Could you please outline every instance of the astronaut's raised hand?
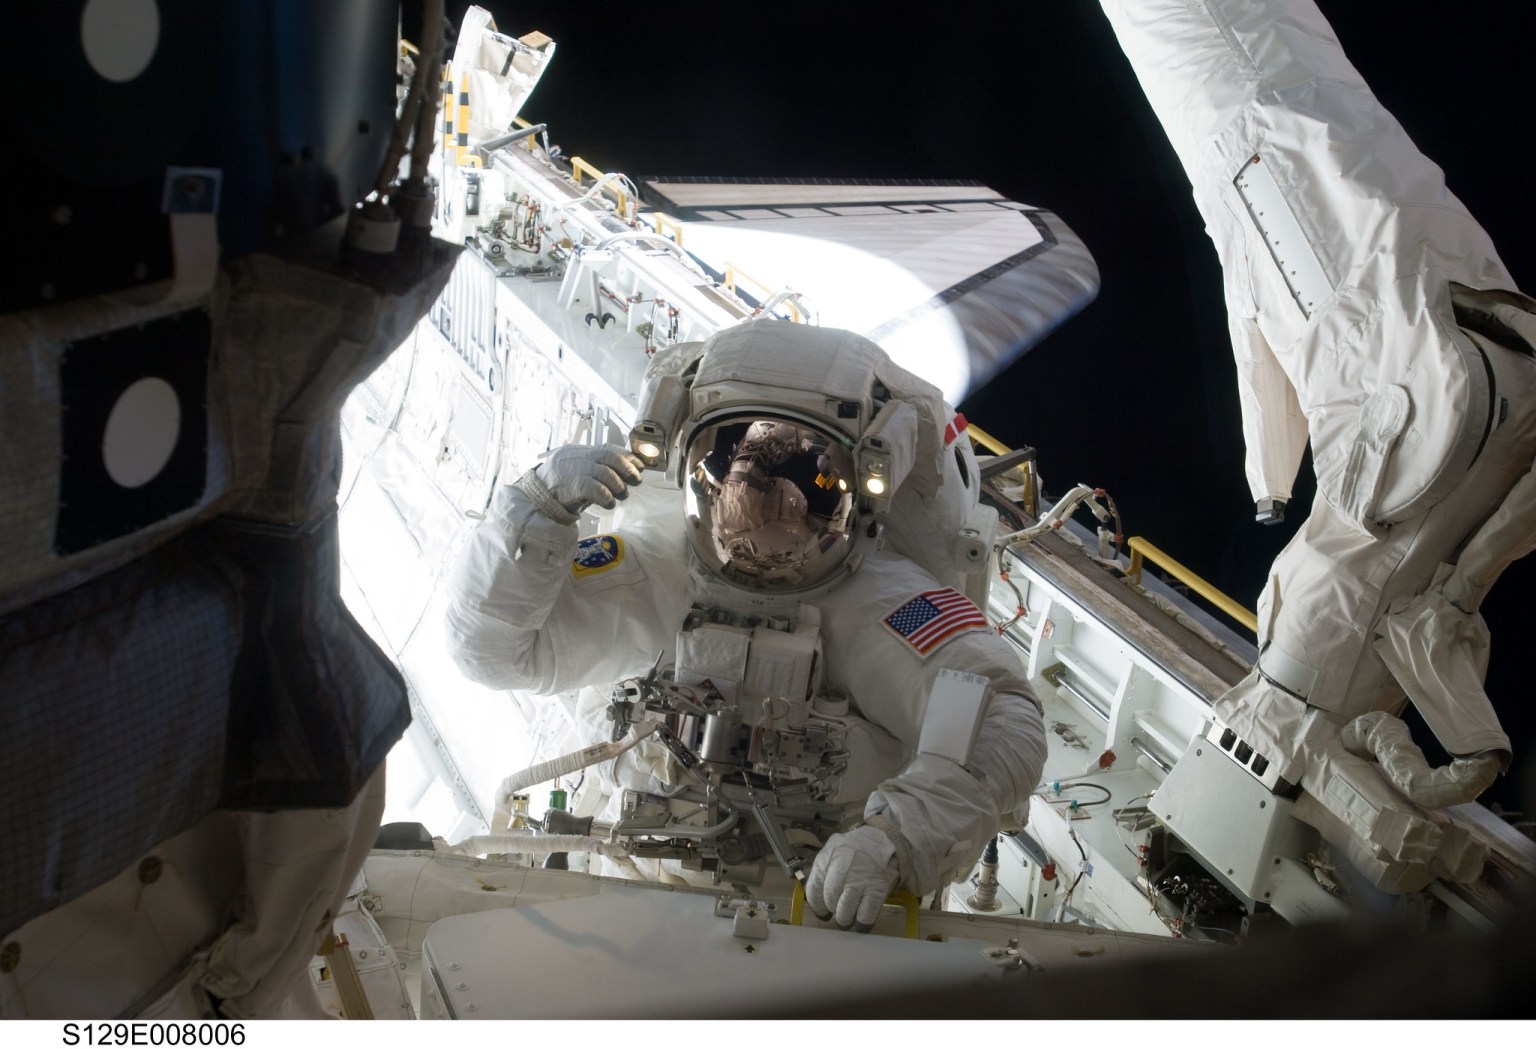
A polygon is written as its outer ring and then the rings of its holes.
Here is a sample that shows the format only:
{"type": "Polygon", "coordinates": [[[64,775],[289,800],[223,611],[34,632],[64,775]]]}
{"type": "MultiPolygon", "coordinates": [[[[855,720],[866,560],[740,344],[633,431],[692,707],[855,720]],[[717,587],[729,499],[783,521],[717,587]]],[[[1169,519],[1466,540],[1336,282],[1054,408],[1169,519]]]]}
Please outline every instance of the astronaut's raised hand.
{"type": "Polygon", "coordinates": [[[899,875],[896,848],[890,837],[878,827],[862,824],[846,832],[833,835],[817,856],[806,884],[806,901],[820,920],[833,920],[841,928],[867,933],[872,929],[884,902],[896,884],[899,875]]]}
{"type": "Polygon", "coordinates": [[[608,510],[627,497],[629,487],[639,484],[642,478],[641,462],[634,456],[617,445],[567,445],[557,449],[533,470],[523,476],[517,483],[533,500],[544,515],[563,524],[575,523],[581,510],[593,502],[608,510]]]}

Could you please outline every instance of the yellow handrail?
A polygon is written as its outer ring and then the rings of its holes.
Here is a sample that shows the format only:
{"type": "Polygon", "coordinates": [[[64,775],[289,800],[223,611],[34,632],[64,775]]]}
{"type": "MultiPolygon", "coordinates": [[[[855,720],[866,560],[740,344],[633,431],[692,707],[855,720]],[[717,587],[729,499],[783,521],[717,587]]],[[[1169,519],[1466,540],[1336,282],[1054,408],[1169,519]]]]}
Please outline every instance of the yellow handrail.
{"type": "MultiPolygon", "coordinates": [[[[516,127],[524,129],[534,127],[533,123],[520,115],[513,117],[513,122],[516,127]]],[[[520,140],[520,144],[531,153],[535,148],[535,136],[530,136],[520,140]]]]}
{"type": "MultiPolygon", "coordinates": [[[[734,293],[738,282],[743,280],[755,286],[763,295],[764,302],[773,296],[774,290],[764,282],[749,274],[733,263],[726,260],[723,284],[728,290],[734,293]]],[[[797,323],[802,322],[801,312],[792,298],[784,301],[784,305],[788,307],[793,321],[797,323]]]]}
{"type": "MultiPolygon", "coordinates": [[[[920,936],[920,900],[910,891],[904,888],[897,888],[886,898],[885,905],[901,905],[905,912],[905,938],[916,939],[920,936]]],[[[792,895],[790,920],[793,925],[802,925],[805,906],[805,895],[803,883],[796,880],[792,895]]]]}
{"type": "MultiPolygon", "coordinates": [[[[1132,583],[1139,586],[1145,561],[1150,561],[1176,578],[1224,613],[1257,635],[1257,619],[1256,614],[1142,537],[1133,537],[1129,541],[1130,563],[1126,578],[1132,583]]],[[[1012,450],[973,423],[968,423],[966,433],[979,445],[996,455],[1002,455],[1012,450]]]]}
{"type": "Polygon", "coordinates": [[[660,212],[652,212],[651,217],[657,231],[664,236],[670,231],[672,235],[672,239],[680,248],[682,244],[683,228],[678,221],[660,212]]]}
{"type": "MultiPolygon", "coordinates": [[[[967,420],[965,432],[975,444],[996,456],[1003,456],[1012,451],[1008,446],[975,424],[967,420]]],[[[1022,465],[1024,482],[1022,505],[1032,515],[1038,514],[1037,495],[1037,478],[1032,459],[1022,465]]]]}
{"type": "MultiPolygon", "coordinates": [[[[599,180],[608,173],[600,170],[578,156],[572,156],[569,161],[577,186],[581,185],[583,174],[595,180],[599,180]]],[[[620,217],[628,217],[627,195],[622,189],[615,186],[604,186],[604,192],[612,192],[617,201],[620,217]]]]}
{"type": "Polygon", "coordinates": [[[966,433],[978,444],[994,455],[1003,455],[1012,450],[1007,446],[972,422],[967,421],[966,433]]]}
{"type": "Polygon", "coordinates": [[[1134,584],[1140,584],[1144,561],[1150,561],[1176,578],[1227,615],[1256,634],[1258,624],[1257,615],[1142,537],[1132,537],[1128,543],[1130,551],[1130,564],[1127,577],[1134,584]]]}

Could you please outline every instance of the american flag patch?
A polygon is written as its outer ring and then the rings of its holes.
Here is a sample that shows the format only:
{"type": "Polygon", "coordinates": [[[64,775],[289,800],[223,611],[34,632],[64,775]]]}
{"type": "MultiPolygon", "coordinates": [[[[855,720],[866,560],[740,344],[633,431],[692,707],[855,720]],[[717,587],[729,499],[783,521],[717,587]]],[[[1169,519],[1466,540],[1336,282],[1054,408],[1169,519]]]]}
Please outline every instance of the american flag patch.
{"type": "Polygon", "coordinates": [[[883,619],[883,623],[921,655],[926,656],[947,640],[959,633],[988,627],[988,622],[980,610],[965,596],[951,587],[923,593],[907,601],[883,619]]]}

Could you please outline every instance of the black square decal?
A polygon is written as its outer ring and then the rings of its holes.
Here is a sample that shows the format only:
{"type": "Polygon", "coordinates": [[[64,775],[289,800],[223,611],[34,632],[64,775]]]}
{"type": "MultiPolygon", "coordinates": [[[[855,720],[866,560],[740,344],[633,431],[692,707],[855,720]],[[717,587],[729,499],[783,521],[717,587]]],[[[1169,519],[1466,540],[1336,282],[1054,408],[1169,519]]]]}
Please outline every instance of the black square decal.
{"type": "Polygon", "coordinates": [[[60,366],[62,408],[60,490],[54,550],[63,557],[141,529],[196,504],[205,491],[207,443],[207,378],[212,326],[207,311],[196,309],[67,344],[60,366]]]}

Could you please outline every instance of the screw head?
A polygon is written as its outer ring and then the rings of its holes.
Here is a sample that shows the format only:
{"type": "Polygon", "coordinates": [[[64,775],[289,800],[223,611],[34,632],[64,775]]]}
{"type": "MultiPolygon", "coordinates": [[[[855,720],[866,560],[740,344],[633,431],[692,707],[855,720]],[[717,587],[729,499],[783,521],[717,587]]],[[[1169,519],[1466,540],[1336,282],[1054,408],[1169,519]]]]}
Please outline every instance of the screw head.
{"type": "Polygon", "coordinates": [[[148,856],[140,864],[138,870],[138,876],[140,883],[146,885],[151,884],[158,880],[163,870],[163,863],[158,857],[148,856]]]}
{"type": "Polygon", "coordinates": [[[4,944],[0,949],[0,973],[12,973],[19,965],[21,954],[21,945],[13,941],[4,944]]]}

